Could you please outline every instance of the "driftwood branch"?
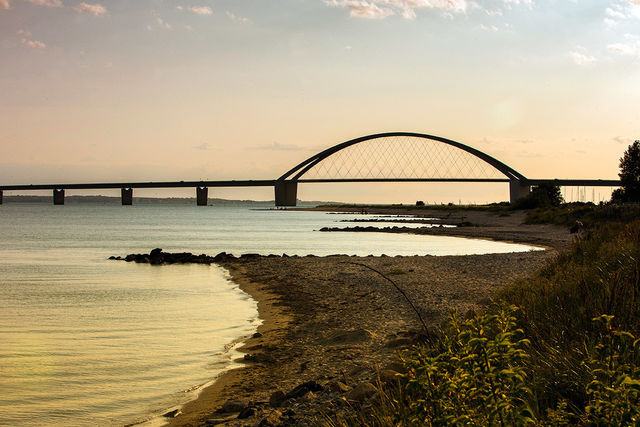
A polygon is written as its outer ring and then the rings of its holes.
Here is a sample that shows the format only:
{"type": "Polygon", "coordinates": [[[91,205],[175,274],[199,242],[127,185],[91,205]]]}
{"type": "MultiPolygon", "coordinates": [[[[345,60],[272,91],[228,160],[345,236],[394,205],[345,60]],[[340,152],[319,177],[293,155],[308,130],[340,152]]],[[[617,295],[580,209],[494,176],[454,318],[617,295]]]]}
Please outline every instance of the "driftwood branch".
{"type": "Polygon", "coordinates": [[[386,275],[380,271],[363,263],[353,262],[345,262],[346,264],[350,264],[360,266],[370,270],[376,273],[385,279],[393,285],[396,289],[404,298],[413,310],[414,311],[423,327],[426,338],[427,338],[430,342],[431,338],[429,334],[427,326],[418,309],[400,286],[390,278],[386,275]]]}

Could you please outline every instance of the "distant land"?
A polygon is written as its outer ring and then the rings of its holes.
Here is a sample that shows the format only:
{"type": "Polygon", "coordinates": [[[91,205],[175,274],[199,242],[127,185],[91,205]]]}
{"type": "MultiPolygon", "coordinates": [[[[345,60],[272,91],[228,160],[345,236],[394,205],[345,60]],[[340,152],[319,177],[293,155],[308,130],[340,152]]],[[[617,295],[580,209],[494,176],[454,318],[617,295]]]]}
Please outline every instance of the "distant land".
{"type": "MultiPolygon", "coordinates": [[[[101,204],[111,204],[116,205],[121,203],[121,198],[118,196],[109,196],[91,195],[87,196],[75,195],[65,196],[65,204],[80,204],[84,203],[101,204]]],[[[196,198],[182,198],[174,197],[166,198],[144,197],[133,197],[133,204],[148,205],[153,204],[196,205],[196,198]]],[[[210,198],[207,205],[224,206],[245,206],[262,207],[267,208],[276,206],[273,200],[260,201],[250,200],[237,200],[214,198],[210,198]]],[[[17,203],[43,203],[52,204],[52,196],[42,196],[20,195],[8,196],[4,195],[4,204],[17,203]]],[[[335,202],[317,201],[302,201],[298,200],[297,207],[312,207],[323,204],[332,204],[335,202]]]]}

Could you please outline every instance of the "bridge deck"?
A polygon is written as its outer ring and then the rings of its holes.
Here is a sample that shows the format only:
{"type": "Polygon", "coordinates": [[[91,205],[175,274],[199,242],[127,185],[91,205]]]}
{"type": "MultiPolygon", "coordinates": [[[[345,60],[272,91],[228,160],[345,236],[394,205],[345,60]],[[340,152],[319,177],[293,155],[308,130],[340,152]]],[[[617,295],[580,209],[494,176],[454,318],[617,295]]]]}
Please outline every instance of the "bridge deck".
{"type": "MultiPolygon", "coordinates": [[[[277,180],[228,180],[226,181],[189,181],[129,182],[101,183],[32,184],[20,185],[0,185],[0,191],[30,190],[77,189],[110,189],[133,188],[183,188],[206,187],[262,187],[275,186],[277,180]]],[[[478,182],[490,183],[495,182],[509,182],[508,178],[496,179],[438,178],[369,178],[355,179],[298,179],[297,183],[354,183],[377,182],[478,182]]],[[[528,179],[522,184],[531,185],[537,185],[545,183],[552,183],[562,186],[602,186],[613,187],[620,186],[620,180],[568,179],[528,179]]]]}

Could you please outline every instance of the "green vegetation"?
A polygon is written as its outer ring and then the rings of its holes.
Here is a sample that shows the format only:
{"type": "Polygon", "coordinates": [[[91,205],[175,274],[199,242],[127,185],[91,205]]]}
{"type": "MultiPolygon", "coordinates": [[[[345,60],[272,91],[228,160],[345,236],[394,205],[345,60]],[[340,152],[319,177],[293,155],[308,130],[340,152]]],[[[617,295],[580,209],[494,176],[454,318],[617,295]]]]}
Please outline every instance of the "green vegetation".
{"type": "Polygon", "coordinates": [[[509,286],[498,295],[499,302],[482,313],[463,321],[453,312],[447,327],[429,342],[400,354],[404,366],[399,389],[395,390],[387,386],[380,386],[380,398],[370,417],[358,414],[358,424],[434,425],[640,425],[640,332],[640,220],[636,208],[605,206],[597,208],[583,206],[593,218],[592,229],[580,236],[572,246],[532,277],[509,286]]]}
{"type": "Polygon", "coordinates": [[[612,200],[616,202],[640,202],[640,140],[637,140],[628,147],[620,161],[620,171],[619,176],[621,181],[622,187],[614,191],[612,195],[612,200]]]}
{"type": "Polygon", "coordinates": [[[605,204],[595,205],[592,203],[585,203],[575,202],[573,203],[567,203],[556,207],[540,208],[529,211],[525,220],[526,223],[533,224],[547,223],[564,226],[571,226],[578,220],[582,222],[587,228],[597,227],[598,225],[610,222],[628,222],[640,217],[640,205],[632,204],[618,205],[609,203],[605,204]]]}
{"type": "Polygon", "coordinates": [[[466,210],[473,211],[508,212],[511,208],[509,202],[501,202],[497,203],[475,205],[474,204],[466,205],[460,205],[451,203],[445,204],[426,204],[422,205],[414,204],[323,204],[315,207],[322,209],[334,209],[339,210],[343,209],[356,210],[360,212],[375,210],[402,210],[407,212],[416,211],[432,210],[457,212],[466,210]]]}
{"type": "Polygon", "coordinates": [[[512,205],[512,209],[525,209],[542,208],[559,206],[563,203],[563,198],[559,186],[551,183],[544,183],[533,187],[530,193],[525,197],[520,198],[512,205]]]}
{"type": "Polygon", "coordinates": [[[523,337],[523,331],[516,328],[515,307],[502,307],[494,313],[475,317],[466,321],[460,321],[455,313],[451,316],[449,327],[436,346],[416,348],[403,361],[407,369],[406,399],[408,419],[411,424],[424,425],[430,424],[443,425],[514,425],[532,423],[534,415],[528,404],[530,392],[526,385],[527,379],[525,363],[528,356],[525,350],[530,342],[523,337]]]}

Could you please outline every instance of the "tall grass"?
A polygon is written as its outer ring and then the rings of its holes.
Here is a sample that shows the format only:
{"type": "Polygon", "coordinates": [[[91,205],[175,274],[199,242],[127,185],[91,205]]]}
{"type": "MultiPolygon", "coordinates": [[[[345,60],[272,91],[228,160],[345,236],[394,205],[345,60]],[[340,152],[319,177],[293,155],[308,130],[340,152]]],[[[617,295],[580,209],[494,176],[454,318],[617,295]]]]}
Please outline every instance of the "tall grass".
{"type": "Polygon", "coordinates": [[[598,205],[591,203],[572,202],[555,207],[551,207],[539,208],[528,211],[525,222],[531,224],[547,223],[564,226],[572,226],[577,219],[589,228],[596,227],[603,223],[612,222],[629,222],[640,217],[640,204],[631,204],[619,205],[610,203],[598,205]]]}
{"type": "MultiPolygon", "coordinates": [[[[441,335],[431,343],[406,352],[401,355],[405,370],[406,385],[396,394],[381,391],[380,396],[395,396],[387,402],[377,405],[376,419],[393,419],[395,425],[568,425],[640,425],[640,339],[636,339],[640,334],[640,218],[632,218],[636,208],[617,208],[599,210],[593,217],[616,219],[599,224],[599,220],[567,250],[533,276],[503,289],[497,297],[502,303],[468,320],[461,321],[454,315],[441,335]]],[[[360,414],[358,424],[368,424],[366,416],[360,414]]]]}

